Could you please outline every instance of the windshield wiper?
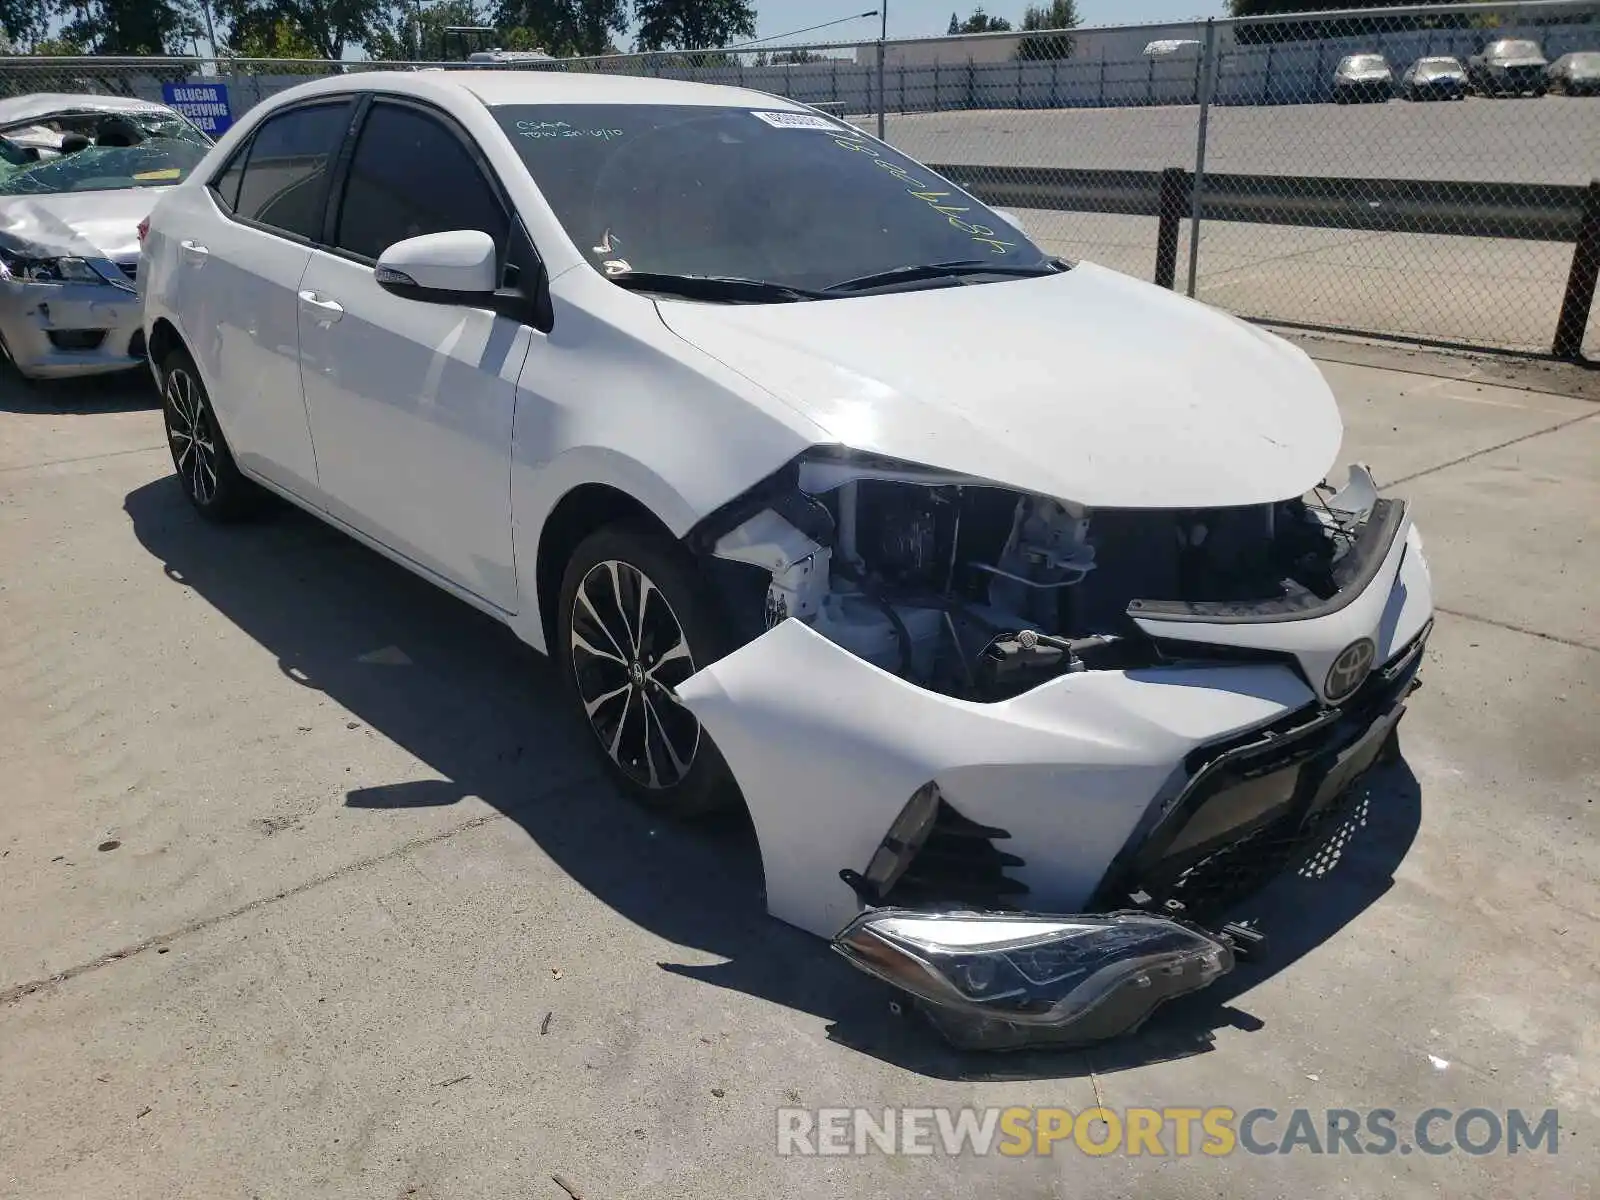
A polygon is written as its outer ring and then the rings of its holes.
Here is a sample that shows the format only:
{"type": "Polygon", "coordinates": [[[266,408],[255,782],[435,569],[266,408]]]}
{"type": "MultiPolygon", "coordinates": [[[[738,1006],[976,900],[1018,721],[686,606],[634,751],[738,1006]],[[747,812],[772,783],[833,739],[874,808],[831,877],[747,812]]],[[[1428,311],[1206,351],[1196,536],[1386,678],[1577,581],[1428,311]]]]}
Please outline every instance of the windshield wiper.
{"type": "Polygon", "coordinates": [[[898,285],[903,283],[977,275],[997,275],[1007,277],[1039,277],[1057,274],[1067,269],[1065,264],[1054,261],[1027,266],[994,263],[982,260],[960,260],[951,262],[907,265],[836,283],[824,289],[827,294],[851,293],[898,285]]]}
{"type": "Polygon", "coordinates": [[[617,286],[632,290],[661,293],[708,301],[790,302],[823,298],[824,293],[771,281],[740,277],[631,271],[607,278],[617,286]]]}

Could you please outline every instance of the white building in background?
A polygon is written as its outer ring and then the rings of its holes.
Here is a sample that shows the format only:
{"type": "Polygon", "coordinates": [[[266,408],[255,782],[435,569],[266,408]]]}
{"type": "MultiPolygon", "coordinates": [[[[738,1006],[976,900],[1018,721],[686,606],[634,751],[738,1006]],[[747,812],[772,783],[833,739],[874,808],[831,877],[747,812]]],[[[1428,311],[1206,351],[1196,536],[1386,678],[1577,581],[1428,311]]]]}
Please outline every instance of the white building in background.
{"type": "MultiPolygon", "coordinates": [[[[1015,58],[1019,43],[1030,34],[1014,33],[974,35],[889,43],[886,48],[886,63],[890,68],[972,63],[983,64],[1005,63],[1015,58]]],[[[1158,25],[1094,28],[1073,30],[1074,60],[1128,63],[1140,61],[1151,43],[1192,42],[1205,38],[1205,22],[1196,21],[1158,25]]],[[[856,46],[856,64],[876,66],[878,51],[876,41],[856,46]]],[[[1217,26],[1218,47],[1227,51],[1234,45],[1234,31],[1231,25],[1217,26]]]]}

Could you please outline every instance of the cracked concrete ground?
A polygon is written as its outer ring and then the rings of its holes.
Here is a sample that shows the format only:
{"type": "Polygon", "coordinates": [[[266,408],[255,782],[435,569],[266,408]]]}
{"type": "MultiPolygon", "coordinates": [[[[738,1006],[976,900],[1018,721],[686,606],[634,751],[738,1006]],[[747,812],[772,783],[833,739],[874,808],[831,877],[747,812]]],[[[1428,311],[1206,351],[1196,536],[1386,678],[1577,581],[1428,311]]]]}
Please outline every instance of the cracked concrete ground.
{"type": "Polygon", "coordinates": [[[1600,1175],[1600,836],[1600,703],[1600,417],[1594,375],[1322,343],[1315,348],[1347,419],[1347,450],[1418,506],[1441,605],[1422,690],[1404,727],[1405,765],[1383,771],[1366,796],[1363,820],[1320,878],[1283,880],[1252,905],[1273,937],[1273,956],[1163,1016],[1139,1038],[1087,1054],[961,1058],[887,1012],[883,993],[818,943],[765,917],[753,844],[738,826],[688,831],[653,822],[600,783],[579,730],[553,702],[553,673],[494,624],[292,510],[240,529],[214,530],[191,515],[171,479],[152,399],[140,381],[34,389],[0,380],[0,1197],[551,1197],[558,1173],[591,1200],[650,1196],[1582,1196],[1600,1175]],[[780,1105],[1061,1105],[1078,1111],[1096,1104],[1270,1107],[1561,1110],[1559,1154],[1090,1158],[1066,1147],[1048,1159],[778,1158],[773,1110],[780,1105]]]}

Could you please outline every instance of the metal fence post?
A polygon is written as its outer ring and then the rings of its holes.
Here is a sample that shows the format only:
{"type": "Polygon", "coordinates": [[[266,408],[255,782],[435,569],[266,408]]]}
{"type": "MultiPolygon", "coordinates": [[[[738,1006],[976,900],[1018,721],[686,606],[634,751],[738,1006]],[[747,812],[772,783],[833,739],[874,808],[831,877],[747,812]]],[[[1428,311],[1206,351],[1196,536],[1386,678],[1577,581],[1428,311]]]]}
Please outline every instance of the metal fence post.
{"type": "Polygon", "coordinates": [[[887,84],[886,63],[886,43],[881,37],[877,45],[878,98],[877,119],[877,136],[880,141],[885,140],[886,120],[886,88],[887,84]]]}
{"type": "Polygon", "coordinates": [[[1591,181],[1586,194],[1583,216],[1575,242],[1573,258],[1552,352],[1557,357],[1572,360],[1581,359],[1583,341],[1600,275],[1600,178],[1591,181]]]}
{"type": "Polygon", "coordinates": [[[1188,204],[1189,173],[1179,166],[1162,170],[1160,180],[1157,252],[1153,283],[1170,290],[1175,286],[1176,265],[1181,221],[1188,204]]]}
{"type": "Polygon", "coordinates": [[[1207,19],[1205,32],[1201,89],[1194,174],[1191,199],[1191,228],[1187,288],[1187,295],[1192,298],[1196,295],[1197,273],[1209,114],[1216,73],[1217,50],[1215,20],[1207,19]]]}

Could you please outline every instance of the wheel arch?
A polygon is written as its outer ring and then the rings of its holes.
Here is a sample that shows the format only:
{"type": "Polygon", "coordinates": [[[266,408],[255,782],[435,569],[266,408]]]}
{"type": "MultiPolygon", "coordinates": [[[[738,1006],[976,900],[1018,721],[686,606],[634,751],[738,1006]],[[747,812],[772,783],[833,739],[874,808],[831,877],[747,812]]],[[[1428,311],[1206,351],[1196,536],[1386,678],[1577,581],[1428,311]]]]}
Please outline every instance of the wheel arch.
{"type": "Polygon", "coordinates": [[[159,387],[163,385],[162,370],[162,363],[166,356],[176,349],[182,349],[194,357],[175,324],[166,316],[160,316],[153,322],[148,333],[147,352],[148,360],[159,387]]]}
{"type": "Polygon", "coordinates": [[[547,648],[555,644],[555,626],[558,616],[560,590],[566,566],[578,546],[592,534],[609,525],[632,522],[673,541],[679,540],[668,525],[645,504],[626,491],[606,483],[588,482],[572,488],[557,501],[542,525],[537,544],[534,590],[539,612],[539,624],[547,648]]]}

